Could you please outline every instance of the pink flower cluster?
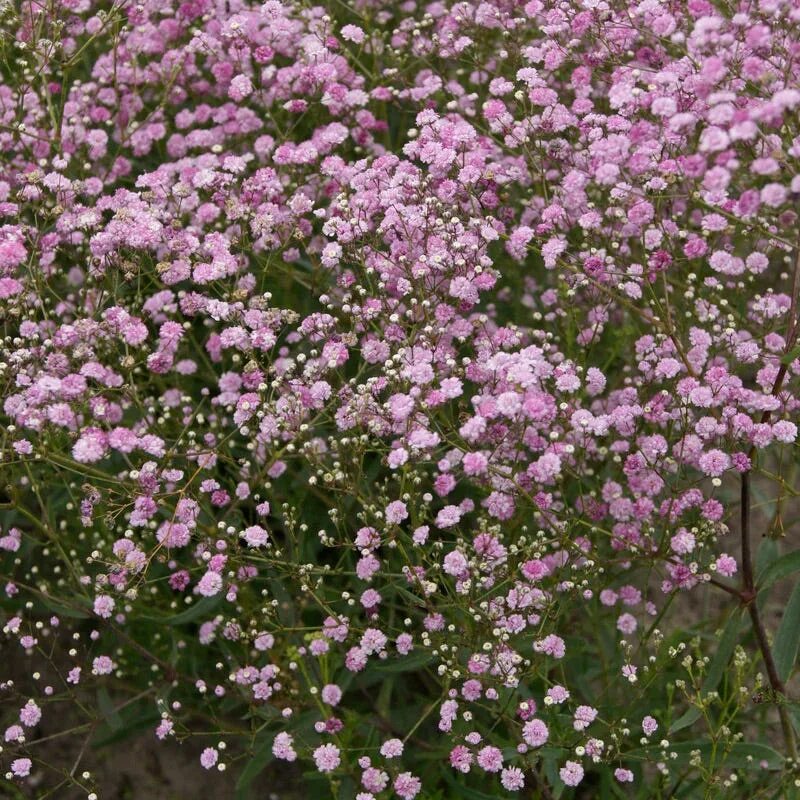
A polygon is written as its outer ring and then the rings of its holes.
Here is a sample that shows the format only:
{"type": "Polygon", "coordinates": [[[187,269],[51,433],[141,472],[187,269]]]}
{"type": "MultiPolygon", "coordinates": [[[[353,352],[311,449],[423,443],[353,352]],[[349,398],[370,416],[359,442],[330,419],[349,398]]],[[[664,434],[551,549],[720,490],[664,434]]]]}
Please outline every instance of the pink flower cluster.
{"type": "MultiPolygon", "coordinates": [[[[217,741],[199,756],[205,770],[238,767],[256,752],[311,766],[332,789],[347,779],[357,800],[411,799],[474,784],[495,793],[604,785],[680,785],[690,765],[649,736],[697,704],[706,662],[679,646],[688,591],[720,590],[749,605],[754,595],[752,555],[738,541],[750,505],[739,490],[757,473],[789,492],[800,402],[798,209],[800,194],[800,5],[794,0],[723,5],[701,0],[357,3],[327,8],[287,0],[40,4],[25,0],[9,23],[19,70],[0,84],[0,278],[2,462],[13,477],[0,517],[0,565],[8,613],[4,633],[45,670],[76,704],[93,685],[159,687],[157,737],[190,737],[201,718],[219,723],[217,741]]],[[[10,781],[45,768],[28,742],[44,711],[4,682],[10,781]]],[[[733,768],[723,758],[701,776],[717,787],[733,768]]],[[[752,780],[789,780],[765,755],[769,768],[752,780]]]]}

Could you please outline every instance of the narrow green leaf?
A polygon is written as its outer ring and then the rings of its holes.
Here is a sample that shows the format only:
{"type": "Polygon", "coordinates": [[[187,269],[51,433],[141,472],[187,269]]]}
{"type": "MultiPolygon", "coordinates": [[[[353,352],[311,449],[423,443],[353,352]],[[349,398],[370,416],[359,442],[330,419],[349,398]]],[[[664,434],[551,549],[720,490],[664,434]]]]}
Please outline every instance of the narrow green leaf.
{"type": "Polygon", "coordinates": [[[790,365],[795,359],[800,358],[800,344],[791,350],[787,353],[781,358],[781,363],[786,365],[790,365]]]}
{"type": "Polygon", "coordinates": [[[15,786],[9,781],[0,778],[0,788],[5,793],[1,796],[8,798],[8,800],[26,800],[26,797],[19,788],[15,786]]]}
{"type": "Polygon", "coordinates": [[[400,586],[396,586],[395,589],[399,594],[411,603],[422,608],[427,608],[425,600],[400,586]]]}
{"type": "Polygon", "coordinates": [[[235,800],[246,800],[250,788],[254,780],[269,764],[273,759],[272,746],[274,739],[274,734],[269,731],[264,731],[256,737],[256,743],[253,754],[240,774],[235,787],[235,800]]]}
{"type": "MultiPolygon", "coordinates": [[[[45,607],[59,616],[75,619],[87,619],[92,617],[87,607],[86,611],[78,605],[67,606],[52,599],[46,595],[40,595],[40,601],[45,607]]],[[[80,598],[77,598],[76,603],[80,602],[80,598]]]]}
{"type": "MultiPolygon", "coordinates": [[[[718,752],[718,761],[715,766],[739,769],[745,769],[750,768],[756,770],[762,769],[761,762],[765,762],[768,769],[782,769],[785,759],[781,754],[765,744],[737,742],[732,745],[727,755],[722,759],[722,747],[718,752]]],[[[707,740],[695,740],[671,744],[667,750],[676,753],[676,757],[672,763],[683,764],[689,760],[693,751],[699,751],[704,762],[708,765],[713,749],[713,744],[707,740]]],[[[635,758],[661,760],[661,748],[654,746],[647,748],[642,748],[629,752],[629,756],[635,758]]]]}
{"type": "Polygon", "coordinates": [[[454,792],[453,797],[457,797],[463,800],[496,800],[496,795],[489,795],[470,787],[462,785],[451,772],[444,772],[443,774],[448,783],[453,787],[454,792]]]}
{"type": "Polygon", "coordinates": [[[617,798],[617,800],[627,800],[631,795],[621,788],[619,784],[612,776],[612,772],[611,768],[605,768],[600,771],[600,796],[604,798],[617,798]]]}
{"type": "MultiPolygon", "coordinates": [[[[762,578],[771,567],[779,560],[781,555],[779,545],[777,540],[771,537],[767,536],[762,541],[757,550],[754,564],[756,579],[755,583],[757,592],[756,603],[759,610],[763,610],[769,598],[772,581],[762,587],[762,578]]],[[[766,503],[770,502],[767,498],[766,503]]]]}
{"type": "Polygon", "coordinates": [[[773,656],[778,674],[781,680],[785,682],[789,678],[796,660],[800,641],[800,581],[794,588],[785,609],[784,614],[775,637],[773,648],[773,656]]]}
{"type": "Polygon", "coordinates": [[[351,798],[355,797],[358,789],[353,779],[349,774],[342,777],[339,789],[338,796],[339,800],[351,800],[351,798]]]}
{"type": "Polygon", "coordinates": [[[220,602],[220,596],[208,597],[194,603],[185,610],[174,615],[164,618],[148,616],[146,618],[151,619],[163,624],[173,625],[179,625],[188,623],[196,620],[205,615],[210,615],[220,602]]]}
{"type": "MultiPolygon", "coordinates": [[[[722,677],[739,639],[740,628],[743,611],[738,609],[731,614],[719,640],[716,652],[710,663],[704,680],[701,686],[700,694],[705,695],[716,689],[722,677]]],[[[694,723],[700,716],[700,711],[695,706],[688,710],[672,724],[670,731],[675,732],[687,727],[694,723]]]]}
{"type": "Polygon", "coordinates": [[[98,706],[108,727],[114,732],[119,730],[123,727],[123,722],[113,703],[109,694],[105,687],[100,687],[97,692],[97,696],[98,706]]]}
{"type": "Polygon", "coordinates": [[[375,665],[374,670],[386,673],[398,673],[418,670],[428,665],[433,661],[433,657],[427,652],[418,652],[410,655],[387,659],[375,665]]]}
{"type": "MultiPolygon", "coordinates": [[[[756,552],[755,565],[755,572],[757,576],[761,576],[768,567],[780,558],[780,549],[777,540],[768,536],[763,538],[756,552]]],[[[765,502],[769,502],[768,498],[765,502]]]]}
{"type": "Polygon", "coordinates": [[[800,710],[795,703],[788,703],[789,716],[794,727],[796,733],[800,734],[800,710]]]}
{"type": "Polygon", "coordinates": [[[554,799],[557,800],[562,796],[566,787],[564,783],[560,780],[559,769],[559,756],[549,755],[542,754],[542,763],[545,777],[551,787],[551,793],[554,799]]]}
{"type": "Polygon", "coordinates": [[[100,749],[126,740],[143,730],[149,728],[154,728],[161,718],[159,712],[152,706],[150,706],[141,713],[127,714],[127,709],[119,714],[122,720],[122,726],[114,731],[107,722],[99,727],[92,739],[92,749],[100,749]]]}
{"type": "Polygon", "coordinates": [[[795,550],[780,557],[770,563],[757,575],[756,584],[759,592],[768,588],[778,580],[800,570],[800,550],[795,550]]]}

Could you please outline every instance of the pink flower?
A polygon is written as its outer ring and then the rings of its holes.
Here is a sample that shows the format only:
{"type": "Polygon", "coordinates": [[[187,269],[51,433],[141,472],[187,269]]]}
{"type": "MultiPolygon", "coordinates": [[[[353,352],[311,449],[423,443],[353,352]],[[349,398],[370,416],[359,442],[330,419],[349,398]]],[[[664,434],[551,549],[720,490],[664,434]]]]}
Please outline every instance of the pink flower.
{"type": "Polygon", "coordinates": [[[547,654],[559,660],[564,657],[566,650],[564,640],[560,637],[554,634],[550,634],[543,639],[534,642],[533,649],[537,652],[547,654]]]}
{"type": "Polygon", "coordinates": [[[391,524],[398,524],[408,517],[408,512],[406,504],[401,501],[392,501],[386,508],[385,513],[386,521],[391,524]]]}
{"type": "Polygon", "coordinates": [[[690,553],[694,550],[696,543],[695,536],[684,528],[681,528],[670,540],[671,549],[676,553],[683,555],[690,553]]]}
{"type": "Polygon", "coordinates": [[[361,605],[366,609],[376,609],[381,602],[382,598],[380,594],[374,589],[367,589],[362,594],[360,598],[361,605]]]}
{"type": "Polygon", "coordinates": [[[30,699],[20,711],[19,716],[20,720],[24,726],[31,728],[36,726],[39,722],[41,720],[42,714],[41,710],[34,700],[30,699]]]}
{"type": "Polygon", "coordinates": [[[342,27],[340,32],[343,39],[350,41],[356,44],[360,44],[364,41],[365,37],[364,31],[356,25],[349,24],[342,27]]]}
{"type": "Polygon", "coordinates": [[[521,769],[514,767],[502,769],[501,778],[501,783],[507,791],[520,791],[525,786],[524,775],[521,769]]]}
{"type": "Polygon", "coordinates": [[[717,449],[713,449],[700,456],[698,463],[700,468],[706,475],[714,477],[721,475],[730,467],[731,461],[728,455],[717,449]]]}
{"type": "Polygon", "coordinates": [[[438,512],[436,520],[437,527],[445,529],[457,525],[461,518],[461,511],[457,506],[451,505],[447,505],[438,512]]]}
{"type": "Polygon", "coordinates": [[[502,752],[497,748],[493,746],[487,746],[478,751],[477,758],[477,762],[480,767],[488,772],[498,772],[502,768],[503,760],[502,752]]]}
{"type": "Polygon", "coordinates": [[[616,780],[621,783],[630,783],[634,781],[634,776],[633,772],[627,769],[621,768],[617,768],[614,773],[616,780]]]}
{"type": "Polygon", "coordinates": [[[340,749],[333,744],[329,743],[319,747],[314,750],[313,755],[314,760],[319,771],[324,773],[333,771],[341,764],[340,749]]]}
{"type": "Polygon", "coordinates": [[[591,706],[581,705],[576,710],[574,714],[573,724],[573,728],[578,731],[585,730],[596,718],[599,712],[591,706]]]}
{"type": "Polygon", "coordinates": [[[207,747],[202,752],[200,758],[200,763],[206,770],[210,769],[217,764],[219,756],[218,752],[215,748],[207,747]]]}
{"type": "Polygon", "coordinates": [[[546,694],[546,698],[549,703],[558,704],[565,702],[570,696],[569,691],[564,687],[560,685],[555,685],[547,690],[546,694]]]}
{"type": "Polygon", "coordinates": [[[564,784],[571,787],[577,786],[582,780],[584,776],[584,768],[577,762],[568,760],[565,764],[559,771],[559,775],[564,784]]]}
{"type": "Polygon", "coordinates": [[[653,717],[648,715],[643,718],[642,723],[642,729],[646,736],[652,735],[658,728],[658,723],[653,717]]]}
{"type": "Polygon", "coordinates": [[[113,598],[107,595],[100,595],[95,599],[93,607],[94,613],[103,618],[110,618],[115,606],[115,602],[113,598]]]}
{"type": "Polygon", "coordinates": [[[449,758],[451,766],[462,773],[469,773],[474,757],[471,751],[466,747],[462,745],[457,745],[451,752],[449,758]]]}
{"type": "Polygon", "coordinates": [[[738,568],[736,560],[732,557],[726,554],[722,554],[715,562],[716,570],[718,573],[726,577],[730,577],[737,573],[738,568]]]}
{"type": "Polygon", "coordinates": [[[235,101],[240,101],[252,94],[253,90],[252,82],[248,76],[240,74],[234,77],[231,81],[228,91],[229,97],[235,101]]]}
{"type": "Polygon", "coordinates": [[[219,573],[210,570],[205,573],[197,584],[196,591],[204,597],[210,597],[219,593],[223,586],[223,579],[219,573]]]}
{"type": "Polygon", "coordinates": [[[443,563],[444,572],[451,576],[458,577],[465,574],[468,570],[468,562],[465,556],[459,551],[452,551],[445,556],[443,563]]]}
{"type": "Polygon", "coordinates": [[[547,726],[542,720],[534,718],[526,722],[523,728],[522,736],[524,741],[531,747],[540,747],[546,743],[549,737],[549,731],[547,726]]]}
{"type": "Polygon", "coordinates": [[[28,758],[18,758],[11,762],[11,771],[14,776],[18,778],[26,777],[30,774],[32,766],[32,761],[28,758]]]}
{"type": "Polygon", "coordinates": [[[401,740],[394,738],[385,741],[380,748],[381,755],[388,759],[396,758],[402,755],[404,750],[404,746],[401,740]]]}
{"type": "Polygon", "coordinates": [[[4,742],[15,742],[24,740],[24,731],[22,727],[18,725],[12,725],[7,728],[4,734],[4,742]]]}
{"type": "Polygon", "coordinates": [[[241,533],[242,537],[249,546],[254,548],[264,546],[268,540],[268,534],[266,530],[260,526],[256,525],[247,528],[241,533]]]}
{"type": "Polygon", "coordinates": [[[409,772],[403,772],[396,777],[393,783],[393,787],[396,794],[404,800],[413,800],[421,790],[422,786],[421,780],[409,772]]]}
{"type": "Polygon", "coordinates": [[[338,705],[342,697],[342,690],[335,684],[326,684],[321,691],[321,697],[323,701],[329,705],[334,706],[338,705]]]}
{"type": "Polygon", "coordinates": [[[115,667],[116,666],[110,657],[102,655],[93,659],[92,664],[92,673],[96,675],[106,675],[111,674],[115,667]]]}
{"type": "Polygon", "coordinates": [[[76,461],[83,463],[94,463],[101,460],[105,456],[108,451],[108,443],[106,434],[97,428],[88,428],[83,431],[81,436],[72,448],[72,454],[76,461]]]}
{"type": "Polygon", "coordinates": [[[279,732],[275,737],[272,747],[272,751],[276,758],[288,761],[296,761],[297,755],[293,747],[293,738],[288,732],[279,732]]]}

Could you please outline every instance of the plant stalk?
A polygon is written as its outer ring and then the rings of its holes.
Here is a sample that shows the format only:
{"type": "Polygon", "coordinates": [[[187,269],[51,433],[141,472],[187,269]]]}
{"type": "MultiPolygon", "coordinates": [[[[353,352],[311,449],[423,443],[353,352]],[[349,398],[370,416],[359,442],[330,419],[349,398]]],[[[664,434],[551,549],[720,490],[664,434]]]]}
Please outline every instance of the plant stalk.
{"type": "Polygon", "coordinates": [[[750,473],[747,471],[742,474],[741,491],[741,553],[743,582],[742,601],[747,608],[762,658],[764,662],[769,682],[775,696],[783,735],[788,755],[793,761],[797,761],[797,744],[791,719],[784,701],[786,692],[785,686],[778,673],[766,632],[756,601],[757,595],[754,577],[750,524],[750,473]]]}

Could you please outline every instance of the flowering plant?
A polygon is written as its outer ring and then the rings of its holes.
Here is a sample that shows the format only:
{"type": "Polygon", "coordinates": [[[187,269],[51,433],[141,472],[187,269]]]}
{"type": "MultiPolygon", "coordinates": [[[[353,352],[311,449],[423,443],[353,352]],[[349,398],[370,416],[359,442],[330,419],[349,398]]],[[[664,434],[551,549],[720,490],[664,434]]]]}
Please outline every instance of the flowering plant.
{"type": "Polygon", "coordinates": [[[142,726],[159,739],[199,742],[197,770],[225,771],[236,797],[247,798],[282,761],[303,774],[304,796],[341,798],[636,797],[640,798],[791,797],[800,783],[797,742],[800,720],[791,685],[800,638],[800,552],[794,546],[800,358],[797,300],[800,289],[800,3],[796,0],[725,3],[702,0],[477,0],[338,2],[18,0],[0,4],[0,353],[2,490],[0,568],[6,676],[1,675],[3,771],[9,796],[105,796],[88,762],[94,749],[142,726]],[[60,735],[79,742],[74,766],[49,759],[45,743],[60,735]]]}

